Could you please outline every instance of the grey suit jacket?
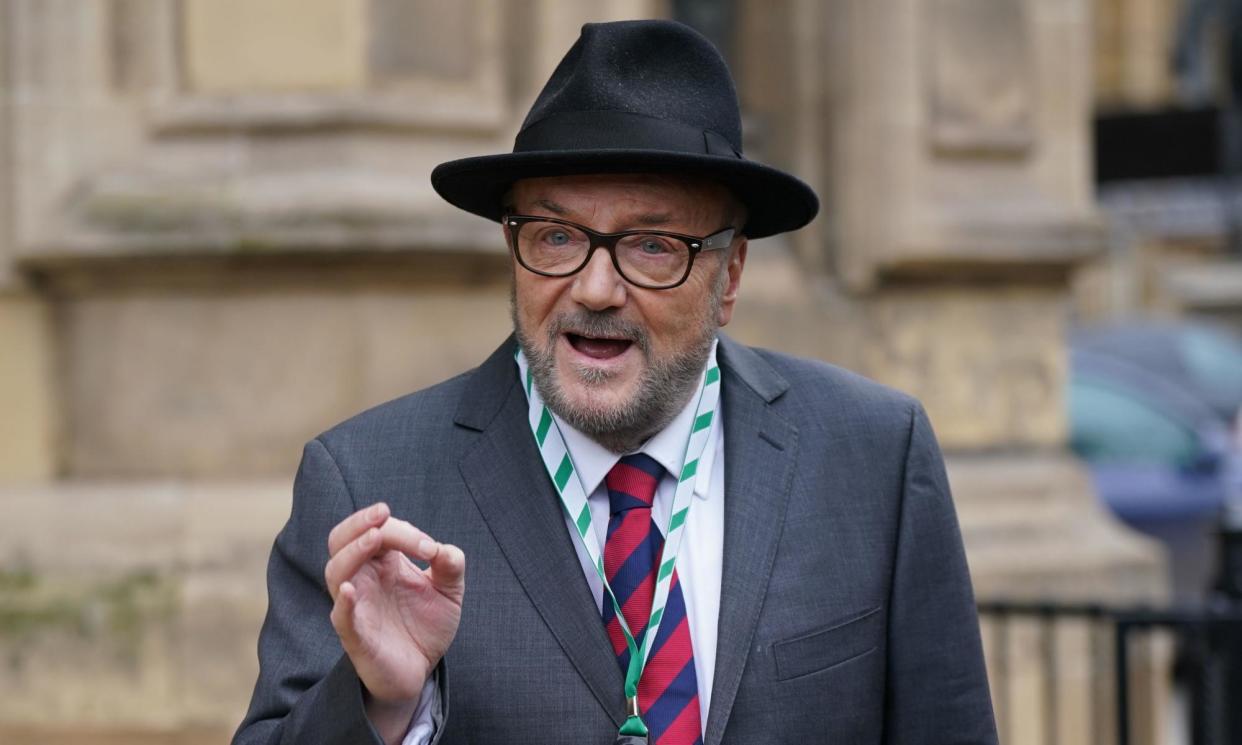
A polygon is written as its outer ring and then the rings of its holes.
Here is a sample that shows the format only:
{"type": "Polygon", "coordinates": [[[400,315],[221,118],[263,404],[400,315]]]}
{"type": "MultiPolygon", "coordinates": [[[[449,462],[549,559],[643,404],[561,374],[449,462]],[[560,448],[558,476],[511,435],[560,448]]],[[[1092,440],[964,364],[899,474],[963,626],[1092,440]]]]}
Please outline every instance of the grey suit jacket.
{"type": "MultiPolygon", "coordinates": [[[[725,533],[717,659],[705,745],[765,743],[995,743],[995,729],[966,562],[938,447],[917,401],[833,366],[747,348],[723,337],[719,348],[726,427],[725,533]]],[[[438,673],[443,698],[435,703],[439,743],[611,743],[624,716],[623,680],[528,427],[526,398],[517,383],[511,338],[476,370],[359,415],[309,442],[294,486],[292,516],[275,541],[268,571],[269,611],[258,643],[261,668],[250,708],[233,743],[380,743],[365,717],[359,682],[329,623],[331,601],[323,580],[328,532],[340,519],[367,504],[387,500],[395,514],[467,552],[467,587],[460,629],[438,673]]]]}

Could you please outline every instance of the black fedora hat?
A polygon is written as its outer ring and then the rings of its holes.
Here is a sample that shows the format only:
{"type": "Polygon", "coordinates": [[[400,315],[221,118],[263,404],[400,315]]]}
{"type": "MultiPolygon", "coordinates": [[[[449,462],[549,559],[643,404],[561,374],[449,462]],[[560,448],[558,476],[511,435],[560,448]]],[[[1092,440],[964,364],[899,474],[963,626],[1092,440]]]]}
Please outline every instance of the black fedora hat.
{"type": "Polygon", "coordinates": [[[803,227],[818,212],[818,199],[811,188],[790,174],[743,158],[741,122],[736,92],[724,59],[708,40],[688,26],[667,20],[643,20],[584,25],[577,41],[566,54],[535,101],[516,138],[512,153],[467,158],[443,163],[432,171],[432,185],[445,200],[464,210],[497,221],[502,217],[504,194],[516,180],[532,177],[608,173],[674,173],[700,176],[724,184],[747,206],[749,215],[743,233],[755,239],[803,227]]]}

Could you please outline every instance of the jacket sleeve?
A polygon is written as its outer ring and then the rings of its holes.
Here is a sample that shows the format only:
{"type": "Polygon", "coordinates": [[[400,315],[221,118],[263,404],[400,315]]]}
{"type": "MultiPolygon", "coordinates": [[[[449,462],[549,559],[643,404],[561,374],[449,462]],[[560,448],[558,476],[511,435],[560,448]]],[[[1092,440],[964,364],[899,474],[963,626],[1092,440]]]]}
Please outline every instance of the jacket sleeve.
{"type": "MultiPolygon", "coordinates": [[[[233,738],[233,745],[278,745],[384,744],[365,715],[361,684],[330,622],[332,602],[323,573],[328,559],[327,538],[331,529],[356,508],[334,459],[319,439],[307,443],[294,485],[291,517],[276,538],[267,569],[268,609],[258,642],[260,670],[247,714],[233,738]]],[[[442,664],[436,668],[432,717],[441,733],[447,709],[447,681],[442,664]]]]}
{"type": "Polygon", "coordinates": [[[888,661],[884,742],[892,745],[995,744],[997,738],[974,600],[966,558],[940,451],[923,408],[916,405],[912,414],[894,566],[889,598],[888,661]]]}

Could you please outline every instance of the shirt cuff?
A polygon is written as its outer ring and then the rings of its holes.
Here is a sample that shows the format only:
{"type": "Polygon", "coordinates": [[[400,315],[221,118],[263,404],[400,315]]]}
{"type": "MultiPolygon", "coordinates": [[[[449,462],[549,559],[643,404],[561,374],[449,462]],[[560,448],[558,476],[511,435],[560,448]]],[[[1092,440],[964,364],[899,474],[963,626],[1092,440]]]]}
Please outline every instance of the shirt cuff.
{"type": "Polygon", "coordinates": [[[437,698],[438,691],[435,675],[428,677],[420,696],[419,704],[412,718],[410,728],[402,741],[402,745],[428,745],[432,740],[436,731],[436,727],[433,717],[433,703],[437,698]]]}

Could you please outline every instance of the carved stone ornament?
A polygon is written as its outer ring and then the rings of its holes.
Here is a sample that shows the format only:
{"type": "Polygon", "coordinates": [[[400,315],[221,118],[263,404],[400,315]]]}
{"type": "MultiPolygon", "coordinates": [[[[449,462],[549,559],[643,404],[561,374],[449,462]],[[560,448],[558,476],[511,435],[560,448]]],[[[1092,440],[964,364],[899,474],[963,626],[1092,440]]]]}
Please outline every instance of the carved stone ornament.
{"type": "Polygon", "coordinates": [[[950,152],[1016,156],[1025,154],[1034,143],[1034,69],[1024,0],[927,0],[928,56],[927,98],[930,108],[929,134],[934,148],[950,152]]]}

